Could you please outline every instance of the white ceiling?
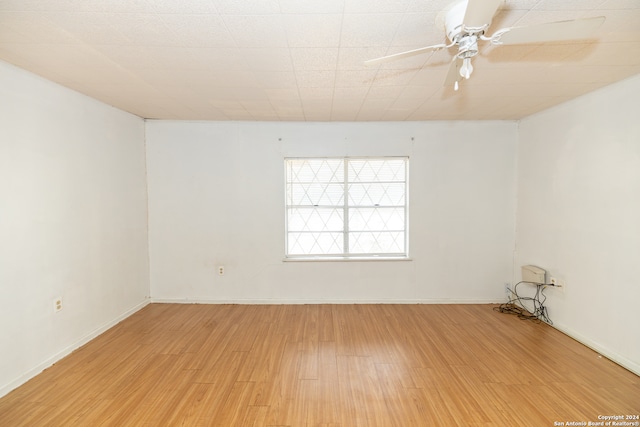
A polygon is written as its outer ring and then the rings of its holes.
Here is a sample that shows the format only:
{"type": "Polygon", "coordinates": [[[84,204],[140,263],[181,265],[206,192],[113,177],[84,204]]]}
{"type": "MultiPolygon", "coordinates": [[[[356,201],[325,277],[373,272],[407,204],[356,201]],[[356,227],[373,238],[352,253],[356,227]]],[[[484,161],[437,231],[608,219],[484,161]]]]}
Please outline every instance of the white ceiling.
{"type": "Polygon", "coordinates": [[[204,120],[377,121],[485,119],[518,119],[640,72],[640,0],[506,0],[494,17],[488,35],[501,28],[604,15],[607,19],[592,40],[499,47],[483,42],[471,79],[463,82],[458,92],[442,87],[455,47],[373,67],[363,66],[365,60],[446,41],[440,13],[452,0],[0,0],[0,59],[143,118],[204,120]]]}

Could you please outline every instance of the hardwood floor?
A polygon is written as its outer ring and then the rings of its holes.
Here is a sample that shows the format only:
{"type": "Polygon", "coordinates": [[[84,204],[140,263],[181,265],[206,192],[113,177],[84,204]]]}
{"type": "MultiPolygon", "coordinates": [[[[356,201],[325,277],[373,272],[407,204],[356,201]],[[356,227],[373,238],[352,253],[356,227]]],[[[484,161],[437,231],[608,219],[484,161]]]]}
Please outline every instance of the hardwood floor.
{"type": "Polygon", "coordinates": [[[545,324],[537,324],[493,311],[491,305],[194,305],[151,304],[15,390],[0,399],[0,426],[299,426],[338,427],[377,426],[551,426],[574,421],[597,422],[599,415],[640,415],[640,378],[545,324]]]}

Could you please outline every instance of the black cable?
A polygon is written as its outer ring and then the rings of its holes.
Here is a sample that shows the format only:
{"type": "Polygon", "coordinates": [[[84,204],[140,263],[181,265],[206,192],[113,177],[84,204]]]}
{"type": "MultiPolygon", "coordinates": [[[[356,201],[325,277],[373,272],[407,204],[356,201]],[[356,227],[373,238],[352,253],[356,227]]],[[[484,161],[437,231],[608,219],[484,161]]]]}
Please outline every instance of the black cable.
{"type": "Polygon", "coordinates": [[[506,288],[509,292],[509,301],[493,308],[496,311],[503,313],[516,315],[521,319],[534,321],[537,323],[543,321],[551,325],[554,323],[549,319],[547,308],[543,305],[547,298],[543,290],[548,286],[555,286],[552,284],[548,284],[525,281],[520,281],[514,286],[513,290],[506,288]],[[528,297],[520,296],[517,292],[518,285],[524,283],[528,283],[536,286],[536,291],[534,297],[528,297]],[[526,303],[533,303],[533,309],[528,311],[526,303]]]}

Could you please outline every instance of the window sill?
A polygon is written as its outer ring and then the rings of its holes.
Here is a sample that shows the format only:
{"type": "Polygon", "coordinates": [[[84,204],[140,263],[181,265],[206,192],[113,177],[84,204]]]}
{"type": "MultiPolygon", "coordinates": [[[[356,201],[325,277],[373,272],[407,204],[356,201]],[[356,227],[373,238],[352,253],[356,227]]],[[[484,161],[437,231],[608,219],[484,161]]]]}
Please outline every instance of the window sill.
{"type": "Polygon", "coordinates": [[[384,257],[317,257],[283,258],[283,262],[377,262],[412,261],[414,261],[408,257],[384,257]]]}

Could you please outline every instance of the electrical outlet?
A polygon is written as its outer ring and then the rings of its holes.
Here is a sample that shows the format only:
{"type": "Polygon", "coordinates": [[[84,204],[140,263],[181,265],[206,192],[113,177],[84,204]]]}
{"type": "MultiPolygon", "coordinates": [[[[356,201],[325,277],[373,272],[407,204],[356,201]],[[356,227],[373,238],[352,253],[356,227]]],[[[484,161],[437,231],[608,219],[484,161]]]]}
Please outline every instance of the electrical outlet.
{"type": "Polygon", "coordinates": [[[63,306],[63,302],[62,297],[59,297],[54,299],[54,313],[56,313],[62,310],[63,306]]]}
{"type": "Polygon", "coordinates": [[[217,268],[218,274],[219,276],[223,276],[225,273],[225,267],[223,266],[218,266],[217,268]]]}

